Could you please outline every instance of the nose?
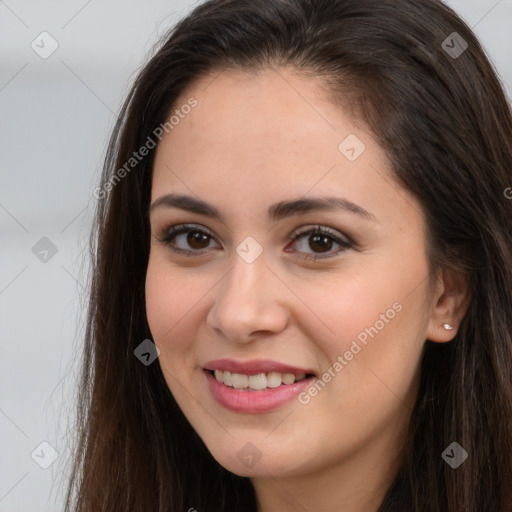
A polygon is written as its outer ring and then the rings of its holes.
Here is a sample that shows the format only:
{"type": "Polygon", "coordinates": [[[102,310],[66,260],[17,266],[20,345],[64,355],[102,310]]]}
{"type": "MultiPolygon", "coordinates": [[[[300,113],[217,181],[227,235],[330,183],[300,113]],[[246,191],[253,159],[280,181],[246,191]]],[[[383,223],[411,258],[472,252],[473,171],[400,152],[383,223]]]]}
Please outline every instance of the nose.
{"type": "Polygon", "coordinates": [[[213,304],[207,316],[207,324],[217,335],[233,343],[248,343],[256,339],[273,335],[282,331],[286,328],[289,316],[286,304],[287,297],[290,293],[270,268],[266,266],[265,260],[262,253],[253,263],[248,263],[235,254],[233,268],[228,272],[215,289],[217,294],[213,304]]]}

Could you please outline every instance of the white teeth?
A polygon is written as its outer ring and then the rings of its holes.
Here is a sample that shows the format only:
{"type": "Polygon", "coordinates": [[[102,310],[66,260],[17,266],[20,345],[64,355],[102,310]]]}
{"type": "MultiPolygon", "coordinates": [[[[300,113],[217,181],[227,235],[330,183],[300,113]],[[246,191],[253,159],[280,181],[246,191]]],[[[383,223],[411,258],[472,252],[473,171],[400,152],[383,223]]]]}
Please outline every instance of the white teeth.
{"type": "Polygon", "coordinates": [[[293,384],[295,381],[295,376],[294,374],[286,373],[287,374],[283,374],[282,379],[283,383],[286,385],[293,384]]]}
{"type": "Polygon", "coordinates": [[[249,379],[248,375],[240,374],[233,373],[231,376],[232,382],[232,386],[236,389],[240,389],[248,387],[248,383],[249,379]]]}
{"type": "Polygon", "coordinates": [[[269,388],[274,388],[280,386],[282,381],[281,377],[282,373],[271,372],[267,374],[267,384],[269,388]]]}
{"type": "Polygon", "coordinates": [[[289,385],[306,377],[304,373],[296,375],[289,373],[283,373],[276,372],[262,373],[254,375],[231,373],[227,371],[215,370],[214,373],[216,380],[236,389],[249,389],[257,391],[269,388],[275,388],[281,386],[282,384],[289,385]]]}
{"type": "Polygon", "coordinates": [[[259,373],[261,374],[253,375],[249,376],[248,381],[248,387],[255,390],[261,390],[266,388],[267,386],[267,379],[265,374],[263,373],[259,373]]]}

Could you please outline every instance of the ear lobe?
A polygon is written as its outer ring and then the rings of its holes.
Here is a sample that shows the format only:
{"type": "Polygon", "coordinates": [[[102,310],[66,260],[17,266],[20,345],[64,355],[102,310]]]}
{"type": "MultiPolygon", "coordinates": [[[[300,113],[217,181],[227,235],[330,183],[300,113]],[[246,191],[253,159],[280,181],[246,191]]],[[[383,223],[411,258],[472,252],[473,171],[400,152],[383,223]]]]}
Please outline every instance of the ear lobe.
{"type": "Polygon", "coordinates": [[[469,306],[471,297],[469,286],[469,280],[468,275],[456,270],[445,268],[440,275],[433,294],[431,306],[431,311],[426,334],[428,339],[434,342],[441,343],[445,343],[451,341],[457,333],[461,322],[465,315],[469,306]]]}

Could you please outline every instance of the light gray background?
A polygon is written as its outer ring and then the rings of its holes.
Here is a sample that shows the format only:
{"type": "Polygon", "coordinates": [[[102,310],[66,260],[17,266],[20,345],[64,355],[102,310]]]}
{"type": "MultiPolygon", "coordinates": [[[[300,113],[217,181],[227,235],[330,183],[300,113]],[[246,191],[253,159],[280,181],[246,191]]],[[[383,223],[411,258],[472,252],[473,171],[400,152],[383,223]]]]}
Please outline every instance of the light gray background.
{"type": "MultiPolygon", "coordinates": [[[[85,252],[94,203],[92,192],[96,185],[109,134],[123,98],[147,54],[163,33],[198,2],[187,1],[56,0],[48,1],[0,0],[0,184],[0,222],[1,244],[0,289],[0,512],[36,512],[61,510],[68,452],[68,423],[74,412],[73,392],[79,364],[77,358],[85,311],[87,262],[85,252]],[[48,59],[42,59],[30,46],[42,31],[48,31],[60,46],[48,59]],[[47,237],[57,246],[57,253],[45,263],[36,258],[31,249],[43,237],[47,237]],[[38,446],[46,441],[57,450],[58,456],[48,469],[42,469],[30,455],[40,462],[50,462],[50,449],[38,446]]],[[[448,3],[458,11],[481,39],[505,84],[508,96],[512,98],[512,0],[453,0],[448,3]]]]}

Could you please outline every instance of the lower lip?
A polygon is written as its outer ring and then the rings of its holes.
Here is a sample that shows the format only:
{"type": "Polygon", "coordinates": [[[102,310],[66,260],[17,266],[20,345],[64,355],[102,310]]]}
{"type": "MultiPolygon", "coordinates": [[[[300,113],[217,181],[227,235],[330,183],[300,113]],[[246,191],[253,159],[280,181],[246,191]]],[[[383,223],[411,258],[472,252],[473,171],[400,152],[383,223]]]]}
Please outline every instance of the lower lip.
{"type": "Polygon", "coordinates": [[[274,410],[292,400],[305,389],[311,385],[316,377],[309,377],[293,384],[280,386],[259,391],[248,391],[231,388],[218,381],[210,372],[205,370],[205,374],[207,379],[210,391],[219,404],[230,410],[237,412],[250,413],[262,413],[274,410]]]}

